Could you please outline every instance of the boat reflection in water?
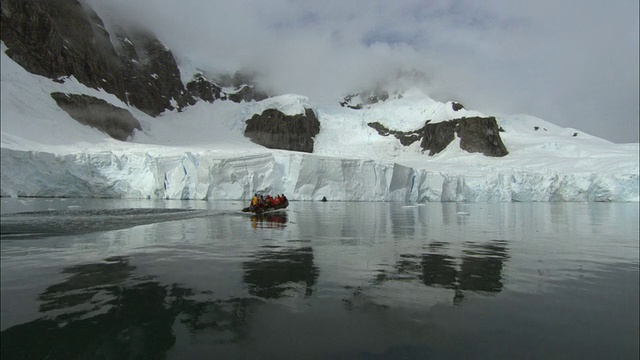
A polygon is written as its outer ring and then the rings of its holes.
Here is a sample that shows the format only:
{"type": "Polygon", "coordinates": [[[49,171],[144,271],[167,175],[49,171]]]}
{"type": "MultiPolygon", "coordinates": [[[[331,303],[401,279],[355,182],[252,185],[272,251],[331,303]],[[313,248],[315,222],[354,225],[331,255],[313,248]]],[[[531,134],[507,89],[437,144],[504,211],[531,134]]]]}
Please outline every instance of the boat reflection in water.
{"type": "Polygon", "coordinates": [[[251,226],[254,228],[263,228],[284,229],[288,220],[287,213],[283,210],[278,211],[270,212],[269,213],[255,214],[250,217],[251,221],[251,226]]]}
{"type": "Polygon", "coordinates": [[[455,214],[461,210],[439,205],[410,208],[389,204],[301,203],[302,211],[238,214],[236,203],[214,205],[230,207],[203,211],[108,210],[72,211],[2,216],[2,282],[0,359],[95,359],[290,358],[294,359],[453,358],[554,358],[638,358],[638,312],[637,203],[630,209],[616,205],[583,206],[585,211],[611,213],[604,217],[580,213],[580,205],[546,205],[518,204],[483,205],[463,217],[455,214]],[[509,215],[493,216],[486,208],[509,215]],[[558,208],[576,213],[558,214],[558,208]],[[560,219],[550,226],[547,218],[560,219]],[[582,218],[593,219],[583,227],[582,218]],[[98,223],[109,229],[100,233],[98,223]],[[597,222],[606,225],[587,228],[597,222]],[[66,227],[74,231],[65,236],[66,227]]]}

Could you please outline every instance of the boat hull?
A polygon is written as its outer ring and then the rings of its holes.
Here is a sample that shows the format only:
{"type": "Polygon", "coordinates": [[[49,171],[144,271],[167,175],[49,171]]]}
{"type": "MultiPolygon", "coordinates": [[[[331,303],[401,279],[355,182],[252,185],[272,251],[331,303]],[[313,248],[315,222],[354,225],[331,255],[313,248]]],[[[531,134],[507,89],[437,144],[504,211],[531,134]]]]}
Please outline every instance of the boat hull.
{"type": "Polygon", "coordinates": [[[289,202],[288,200],[284,200],[283,202],[279,204],[274,206],[264,207],[254,207],[250,206],[243,209],[241,210],[244,212],[249,212],[255,214],[262,214],[271,212],[284,209],[289,206],[289,202]]]}

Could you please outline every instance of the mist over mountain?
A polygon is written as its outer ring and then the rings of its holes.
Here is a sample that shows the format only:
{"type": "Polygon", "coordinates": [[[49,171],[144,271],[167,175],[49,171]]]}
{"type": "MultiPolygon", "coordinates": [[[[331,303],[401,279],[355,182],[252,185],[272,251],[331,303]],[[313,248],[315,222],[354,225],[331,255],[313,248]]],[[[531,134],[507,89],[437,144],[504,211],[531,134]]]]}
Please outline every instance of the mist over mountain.
{"type": "MultiPolygon", "coordinates": [[[[295,53],[282,53],[318,79],[309,79],[292,66],[289,76],[273,76],[277,69],[262,66],[270,61],[238,62],[236,68],[215,65],[225,62],[225,52],[212,43],[202,49],[214,49],[218,56],[197,56],[145,20],[156,12],[141,13],[137,23],[125,17],[121,26],[108,10],[93,11],[92,2],[69,0],[2,0],[2,196],[171,198],[176,199],[245,199],[257,190],[287,193],[292,200],[316,200],[325,197],[335,200],[392,201],[638,201],[638,144],[615,144],[573,127],[561,127],[534,116],[486,113],[461,98],[434,96],[448,93],[437,86],[443,73],[409,62],[364,62],[351,73],[313,71],[313,63],[295,53]],[[285,92],[299,85],[302,92],[285,92]]],[[[380,46],[373,35],[367,41],[372,49],[380,46]]],[[[209,36],[185,38],[199,42],[209,36]]],[[[310,16],[303,24],[320,20],[310,16]]],[[[232,40],[227,31],[219,36],[232,40]]],[[[264,51],[264,59],[274,50],[264,51]]]]}
{"type": "Polygon", "coordinates": [[[277,94],[294,93],[304,95],[321,104],[333,103],[347,94],[369,88],[401,71],[417,70],[427,76],[421,84],[423,91],[440,102],[455,100],[484,113],[505,116],[524,113],[542,118],[560,126],[577,128],[614,142],[638,142],[638,3],[625,0],[603,3],[572,0],[546,1],[531,4],[501,0],[473,3],[454,1],[405,1],[401,3],[327,0],[319,3],[247,0],[235,3],[204,2],[197,0],[178,1],[162,0],[102,1],[88,0],[107,24],[116,23],[149,28],[172,50],[183,73],[189,77],[197,70],[207,73],[233,73],[237,71],[255,71],[259,76],[258,83],[277,94]]]}
{"type": "MultiPolygon", "coordinates": [[[[386,84],[390,88],[418,86],[432,98],[442,102],[453,100],[480,111],[498,116],[525,113],[540,117],[559,125],[577,128],[615,142],[637,142],[638,94],[637,18],[625,2],[615,2],[606,6],[610,17],[602,19],[597,5],[564,1],[528,6],[497,2],[477,4],[407,2],[402,4],[369,4],[360,0],[344,4],[332,1],[321,4],[270,3],[248,0],[240,4],[221,4],[198,1],[103,1],[83,0],[79,3],[96,20],[80,26],[56,25],[60,31],[68,30],[65,39],[77,39],[93,30],[96,42],[102,42],[106,31],[114,48],[101,54],[106,59],[114,53],[138,59],[138,65],[149,60],[149,38],[153,38],[165,47],[178,66],[180,79],[185,87],[198,73],[219,85],[239,74],[248,78],[262,95],[295,93],[307,96],[317,104],[332,104],[355,92],[372,91],[386,84]],[[598,26],[591,26],[590,19],[597,19],[598,26]]],[[[175,81],[166,78],[146,91],[157,95],[171,88],[179,109],[193,100],[179,96],[180,86],[175,81]]],[[[51,6],[68,7],[78,2],[34,1],[53,17],[62,12],[50,10],[51,6]]],[[[130,63],[114,67],[114,77],[130,81],[134,77],[117,68],[124,66],[131,73],[130,63]]],[[[162,101],[157,99],[154,104],[141,104],[139,99],[132,99],[149,112],[158,113],[162,101]]],[[[121,94],[134,84],[110,84],[110,91],[121,94]]],[[[149,68],[150,73],[138,76],[137,88],[148,86],[146,79],[157,70],[149,68]]],[[[8,14],[12,2],[8,0],[3,7],[8,14]]]]}
{"type": "MultiPolygon", "coordinates": [[[[5,0],[3,4],[3,40],[8,47],[7,54],[31,72],[64,82],[63,78],[73,76],[86,86],[110,92],[127,104],[135,107],[152,116],[176,109],[180,111],[198,101],[230,100],[235,102],[263,100],[269,96],[256,83],[260,73],[248,70],[232,73],[206,74],[198,70],[190,78],[184,70],[180,70],[172,52],[147,29],[129,24],[128,29],[113,23],[107,26],[88,4],[73,0],[58,0],[49,2],[5,0]],[[184,78],[189,79],[185,84],[181,83],[184,78]]],[[[98,99],[94,100],[84,95],[53,93],[57,104],[79,122],[101,129],[116,139],[125,140],[136,129],[141,130],[139,122],[126,112],[108,108],[106,103],[98,99]]],[[[396,71],[387,75],[381,74],[369,87],[345,96],[340,105],[355,109],[389,99],[389,92],[393,98],[401,98],[405,91],[429,83],[429,77],[418,69],[396,71]],[[361,103],[346,105],[357,98],[361,103]]],[[[319,131],[319,123],[313,124],[314,132],[299,137],[294,128],[303,129],[305,124],[289,126],[295,120],[288,120],[280,125],[273,125],[272,115],[265,115],[264,119],[248,121],[247,135],[254,141],[272,148],[313,150],[312,139],[319,131]],[[287,129],[283,134],[275,135],[278,127],[287,129]]],[[[489,147],[475,146],[473,151],[503,156],[508,153],[499,139],[498,128],[493,118],[490,132],[496,139],[487,141],[489,147]],[[488,148],[492,146],[502,147],[498,150],[488,148]]],[[[447,131],[438,133],[444,138],[438,140],[427,134],[421,146],[433,155],[431,146],[435,146],[441,151],[454,139],[454,126],[447,131]]],[[[316,117],[308,108],[306,116],[316,117]]],[[[422,135],[425,129],[414,129],[422,135]]],[[[469,132],[466,138],[478,136],[469,132]]],[[[486,136],[481,129],[479,137],[486,136]]],[[[458,120],[462,125],[468,120],[458,120]]],[[[417,141],[424,136],[417,134],[417,141]]]]}

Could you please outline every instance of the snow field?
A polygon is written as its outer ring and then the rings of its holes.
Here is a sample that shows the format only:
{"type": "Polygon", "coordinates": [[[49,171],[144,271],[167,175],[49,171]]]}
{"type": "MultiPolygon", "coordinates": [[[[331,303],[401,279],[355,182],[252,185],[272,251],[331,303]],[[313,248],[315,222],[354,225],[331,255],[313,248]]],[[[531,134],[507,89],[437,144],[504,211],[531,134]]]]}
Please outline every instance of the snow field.
{"type": "Polygon", "coordinates": [[[466,116],[485,116],[479,112],[463,109],[454,112],[450,103],[437,102],[418,89],[408,90],[403,96],[357,110],[336,106],[318,107],[308,98],[298,95],[281,95],[261,101],[237,104],[229,101],[200,102],[181,111],[166,112],[154,119],[101,90],[90,89],[70,77],[61,84],[27,72],[7,56],[2,44],[1,108],[1,179],[0,194],[4,196],[142,198],[246,200],[257,191],[284,193],[292,200],[318,200],[325,196],[334,201],[445,201],[468,202],[529,201],[595,201],[638,202],[639,144],[614,144],[574,129],[561,128],[534,116],[518,115],[497,118],[509,156],[493,158],[460,150],[458,137],[442,152],[431,157],[421,151],[418,142],[404,148],[393,136],[382,137],[366,124],[377,121],[391,129],[405,131],[417,130],[429,119],[433,123],[466,116]],[[304,113],[304,108],[313,108],[321,124],[312,154],[266,149],[244,137],[245,120],[269,108],[275,108],[289,115],[304,113]],[[117,141],[95,129],[78,123],[56,105],[50,94],[55,91],[94,96],[131,112],[141,123],[143,129],[126,142],[117,141]]]}

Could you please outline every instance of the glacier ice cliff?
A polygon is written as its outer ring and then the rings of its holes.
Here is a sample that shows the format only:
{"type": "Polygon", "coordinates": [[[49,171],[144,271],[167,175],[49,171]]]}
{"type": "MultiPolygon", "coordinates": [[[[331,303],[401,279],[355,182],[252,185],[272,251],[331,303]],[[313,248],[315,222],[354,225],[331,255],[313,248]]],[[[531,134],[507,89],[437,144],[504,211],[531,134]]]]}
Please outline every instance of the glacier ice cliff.
{"type": "Polygon", "coordinates": [[[62,154],[1,148],[1,195],[16,197],[70,197],[247,200],[257,191],[286,194],[291,200],[319,200],[324,196],[333,201],[485,202],[535,201],[596,202],[638,202],[638,174],[576,173],[564,173],[556,171],[501,170],[479,174],[456,174],[445,171],[433,171],[382,161],[328,157],[310,154],[287,152],[264,153],[234,157],[219,157],[207,152],[188,152],[178,155],[155,155],[149,152],[109,152],[62,154]]]}

